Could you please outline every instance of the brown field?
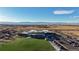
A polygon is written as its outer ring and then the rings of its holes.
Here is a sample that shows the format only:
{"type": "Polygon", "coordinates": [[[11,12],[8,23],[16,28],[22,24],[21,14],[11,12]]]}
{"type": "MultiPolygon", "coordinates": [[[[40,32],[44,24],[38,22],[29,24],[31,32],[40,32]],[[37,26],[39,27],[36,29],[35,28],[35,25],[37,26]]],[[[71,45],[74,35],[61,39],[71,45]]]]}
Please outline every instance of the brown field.
{"type": "Polygon", "coordinates": [[[68,31],[78,31],[79,30],[79,26],[17,26],[16,29],[19,30],[55,30],[68,31]]]}
{"type": "Polygon", "coordinates": [[[61,32],[66,34],[71,35],[79,36],[79,26],[73,25],[32,25],[30,26],[4,26],[0,27],[0,29],[10,28],[14,29],[18,31],[23,31],[36,30],[48,30],[52,31],[61,32]]]}
{"type": "Polygon", "coordinates": [[[48,26],[43,25],[45,26],[41,25],[38,25],[40,26],[16,26],[15,29],[19,31],[23,31],[36,30],[48,30],[53,31],[62,32],[66,34],[72,35],[79,36],[79,26],[74,25],[70,26],[72,25],[67,25],[57,26],[53,25],[55,26],[52,25],[48,26]]]}
{"type": "Polygon", "coordinates": [[[54,26],[50,25],[52,26],[16,26],[16,29],[19,30],[53,30],[66,31],[78,31],[79,30],[79,26],[54,26]]]}

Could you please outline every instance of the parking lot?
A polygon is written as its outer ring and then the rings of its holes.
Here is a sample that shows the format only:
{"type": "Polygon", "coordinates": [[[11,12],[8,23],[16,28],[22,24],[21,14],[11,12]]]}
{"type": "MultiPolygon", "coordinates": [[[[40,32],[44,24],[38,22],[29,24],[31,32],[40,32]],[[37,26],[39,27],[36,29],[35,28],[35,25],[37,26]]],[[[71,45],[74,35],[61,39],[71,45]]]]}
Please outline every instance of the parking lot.
{"type": "Polygon", "coordinates": [[[79,40],[78,40],[75,38],[74,38],[71,36],[59,33],[61,36],[62,37],[57,37],[60,39],[58,40],[50,41],[53,42],[61,49],[59,50],[63,50],[68,51],[66,50],[71,51],[79,51],[79,40]]]}

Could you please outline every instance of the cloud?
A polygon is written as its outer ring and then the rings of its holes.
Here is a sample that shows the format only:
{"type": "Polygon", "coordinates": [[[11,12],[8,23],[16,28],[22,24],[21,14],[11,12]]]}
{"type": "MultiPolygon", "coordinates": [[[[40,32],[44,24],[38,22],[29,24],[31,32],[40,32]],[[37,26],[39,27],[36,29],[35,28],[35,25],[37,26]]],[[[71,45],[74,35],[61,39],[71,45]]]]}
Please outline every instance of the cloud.
{"type": "Polygon", "coordinates": [[[53,11],[53,14],[70,14],[74,13],[74,10],[57,10],[53,11]]]}

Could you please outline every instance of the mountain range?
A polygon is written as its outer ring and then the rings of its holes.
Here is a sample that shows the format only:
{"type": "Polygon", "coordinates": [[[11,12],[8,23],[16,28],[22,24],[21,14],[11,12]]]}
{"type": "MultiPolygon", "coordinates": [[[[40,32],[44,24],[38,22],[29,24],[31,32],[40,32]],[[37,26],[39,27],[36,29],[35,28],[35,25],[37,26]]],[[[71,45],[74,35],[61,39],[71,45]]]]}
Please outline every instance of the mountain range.
{"type": "Polygon", "coordinates": [[[79,25],[79,23],[70,23],[58,22],[0,22],[0,25],[79,25]]]}

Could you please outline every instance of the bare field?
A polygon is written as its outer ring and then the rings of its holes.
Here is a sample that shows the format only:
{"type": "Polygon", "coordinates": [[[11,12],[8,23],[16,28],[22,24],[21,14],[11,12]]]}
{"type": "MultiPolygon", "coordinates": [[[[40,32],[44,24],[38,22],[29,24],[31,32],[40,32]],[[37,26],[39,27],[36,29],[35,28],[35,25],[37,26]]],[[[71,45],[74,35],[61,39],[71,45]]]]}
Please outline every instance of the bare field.
{"type": "Polygon", "coordinates": [[[52,26],[54,25],[48,25],[50,26],[46,25],[47,26],[44,25],[45,26],[41,25],[34,26],[36,25],[32,26],[16,26],[16,28],[15,29],[19,31],[23,31],[36,30],[48,30],[53,31],[62,32],[66,34],[71,35],[79,36],[79,26],[73,25],[64,25],[60,26],[59,24],[59,26],[57,25],[52,26]]]}
{"type": "Polygon", "coordinates": [[[79,26],[17,26],[16,29],[19,30],[47,30],[45,29],[50,30],[58,30],[65,31],[63,30],[67,31],[69,30],[72,31],[72,30],[75,31],[73,30],[78,31],[79,30],[79,26]]]}
{"type": "Polygon", "coordinates": [[[16,29],[19,30],[55,30],[68,31],[78,31],[79,30],[79,26],[64,26],[66,25],[62,26],[52,26],[54,25],[49,26],[45,26],[41,25],[42,26],[17,26],[16,29]]]}

